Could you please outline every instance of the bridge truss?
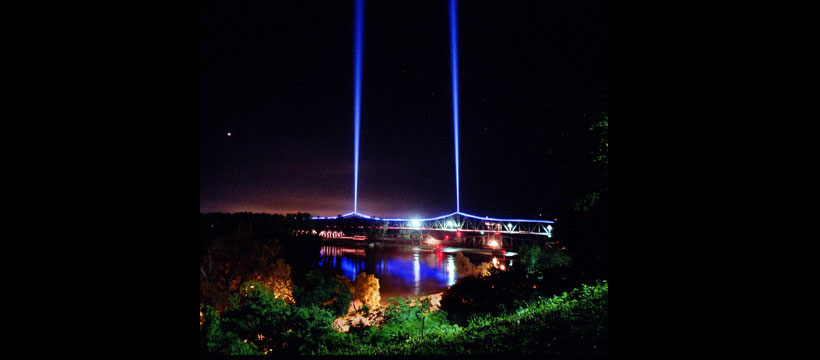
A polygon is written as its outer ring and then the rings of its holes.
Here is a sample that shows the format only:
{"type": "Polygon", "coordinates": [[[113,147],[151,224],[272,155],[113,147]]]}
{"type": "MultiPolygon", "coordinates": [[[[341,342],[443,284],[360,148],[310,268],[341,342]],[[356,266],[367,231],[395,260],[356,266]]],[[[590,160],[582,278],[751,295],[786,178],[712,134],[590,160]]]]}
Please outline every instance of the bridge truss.
{"type": "Polygon", "coordinates": [[[392,230],[404,230],[435,231],[479,233],[483,235],[486,233],[505,234],[509,235],[518,234],[546,236],[551,238],[554,221],[548,220],[504,219],[477,216],[458,211],[449,214],[431,218],[379,218],[355,212],[333,217],[312,217],[312,220],[365,219],[374,224],[374,227],[392,230]]]}

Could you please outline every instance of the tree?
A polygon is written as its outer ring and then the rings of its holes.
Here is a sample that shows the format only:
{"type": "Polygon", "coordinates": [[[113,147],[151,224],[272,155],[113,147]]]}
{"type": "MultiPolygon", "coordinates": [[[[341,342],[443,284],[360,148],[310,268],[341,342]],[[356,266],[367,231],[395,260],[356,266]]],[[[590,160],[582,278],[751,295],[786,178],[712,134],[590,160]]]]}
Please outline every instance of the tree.
{"type": "Polygon", "coordinates": [[[203,311],[205,320],[200,329],[200,339],[202,352],[230,355],[299,354],[314,355],[327,350],[327,343],[336,341],[332,327],[334,316],[331,311],[314,305],[307,306],[287,305],[283,299],[276,296],[272,288],[261,282],[249,281],[242,284],[239,294],[234,294],[229,308],[220,315],[209,306],[204,306],[203,311]]]}
{"type": "Polygon", "coordinates": [[[456,272],[463,277],[474,276],[480,276],[478,277],[487,276],[490,274],[490,269],[494,266],[489,262],[485,262],[478,265],[473,265],[470,260],[460,252],[456,254],[455,259],[456,272]]]}
{"type": "Polygon", "coordinates": [[[295,235],[289,234],[284,235],[279,238],[282,246],[281,255],[289,265],[291,265],[293,272],[293,281],[297,284],[304,284],[304,275],[317,268],[320,258],[320,251],[323,244],[323,237],[308,233],[295,235]]]}
{"type": "Polygon", "coordinates": [[[588,280],[606,276],[608,256],[608,113],[605,108],[584,114],[584,123],[588,125],[586,136],[588,140],[584,142],[587,152],[581,163],[582,171],[578,177],[579,191],[575,194],[572,211],[565,219],[570,219],[562,226],[566,230],[567,238],[574,245],[568,248],[584,267],[588,280]]]}
{"type": "Polygon", "coordinates": [[[223,322],[225,329],[238,335],[242,340],[255,346],[263,352],[268,351],[280,352],[286,345],[286,332],[292,324],[288,320],[290,316],[291,309],[284,300],[275,296],[273,290],[263,282],[249,281],[242,284],[237,303],[222,313],[223,322]]]}
{"type": "Polygon", "coordinates": [[[240,224],[235,230],[224,235],[217,237],[205,257],[200,269],[201,275],[201,300],[205,303],[215,306],[218,312],[226,308],[229,295],[238,291],[240,285],[246,281],[264,279],[269,281],[281,275],[273,272],[285,270],[276,262],[280,252],[279,242],[273,239],[263,240],[255,235],[249,226],[240,224]]]}
{"type": "Polygon", "coordinates": [[[528,272],[533,272],[537,271],[544,272],[548,269],[564,266],[568,266],[571,262],[572,258],[562,250],[556,249],[545,249],[541,246],[536,244],[526,244],[521,246],[518,251],[520,260],[527,268],[528,272]]]}
{"type": "Polygon", "coordinates": [[[479,277],[483,277],[488,276],[491,274],[491,269],[495,268],[494,267],[493,263],[488,262],[484,262],[479,264],[474,267],[474,274],[479,277]]]}
{"type": "Polygon", "coordinates": [[[340,275],[333,276],[332,273],[320,270],[314,270],[309,272],[305,276],[305,283],[301,286],[297,286],[294,292],[295,299],[298,305],[302,307],[308,307],[313,306],[330,310],[333,315],[342,316],[346,315],[353,297],[352,291],[352,282],[344,276],[340,275]]]}
{"type": "Polygon", "coordinates": [[[325,337],[328,333],[333,332],[332,325],[334,317],[330,310],[325,309],[315,306],[297,306],[292,308],[288,318],[289,327],[285,334],[286,335],[287,347],[303,355],[315,355],[319,353],[321,347],[325,337]]]}
{"type": "Polygon", "coordinates": [[[263,282],[271,288],[276,298],[282,299],[287,303],[291,304],[295,302],[292,294],[293,290],[293,285],[291,279],[291,267],[280,257],[273,265],[269,272],[264,272],[257,277],[257,280],[263,282]]]}
{"type": "Polygon", "coordinates": [[[220,319],[220,316],[212,306],[204,305],[202,311],[202,323],[200,329],[200,350],[201,354],[206,353],[228,355],[252,355],[260,353],[259,348],[252,343],[245,342],[235,333],[225,330],[220,319]]]}
{"type": "Polygon", "coordinates": [[[217,237],[205,257],[200,269],[201,275],[201,302],[215,306],[219,312],[227,308],[229,295],[239,290],[240,284],[251,280],[264,283],[273,289],[275,295],[289,303],[293,303],[291,273],[291,267],[280,257],[281,247],[277,239],[260,235],[252,230],[251,226],[240,223],[234,231],[217,237]]]}
{"type": "Polygon", "coordinates": [[[379,288],[380,287],[378,278],[374,275],[363,272],[358,274],[353,284],[354,294],[354,299],[360,301],[365,305],[372,309],[378,308],[380,299],[379,288]]]}
{"type": "Polygon", "coordinates": [[[588,212],[592,209],[600,204],[601,195],[608,190],[608,113],[605,111],[599,111],[584,115],[585,122],[590,124],[588,129],[590,138],[589,153],[589,159],[587,163],[587,175],[582,183],[582,192],[578,198],[573,202],[573,209],[577,212],[588,212]]]}
{"type": "Polygon", "coordinates": [[[441,310],[445,311],[450,320],[464,326],[471,315],[481,313],[490,313],[495,309],[497,301],[494,296],[494,290],[491,286],[490,282],[484,279],[470,276],[461,278],[443,294],[441,301],[441,310]]]}
{"type": "Polygon", "coordinates": [[[412,337],[422,335],[425,328],[429,331],[431,329],[442,326],[449,325],[444,312],[440,311],[430,311],[432,305],[428,297],[417,300],[399,297],[388,299],[389,304],[383,314],[383,323],[379,326],[372,327],[368,330],[370,343],[385,344],[394,344],[406,341],[412,337]]]}
{"type": "Polygon", "coordinates": [[[334,298],[333,302],[330,306],[331,311],[335,314],[342,316],[346,315],[354,298],[354,289],[352,281],[343,275],[335,275],[334,279],[337,285],[334,294],[334,298]]]}

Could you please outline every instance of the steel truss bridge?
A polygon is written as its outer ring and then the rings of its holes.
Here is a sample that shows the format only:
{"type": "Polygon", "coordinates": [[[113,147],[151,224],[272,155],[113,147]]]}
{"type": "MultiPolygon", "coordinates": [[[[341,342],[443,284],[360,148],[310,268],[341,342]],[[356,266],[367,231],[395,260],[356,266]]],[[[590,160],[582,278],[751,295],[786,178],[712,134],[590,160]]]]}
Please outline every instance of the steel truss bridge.
{"type": "Polygon", "coordinates": [[[482,235],[486,233],[539,235],[552,237],[552,225],[555,221],[545,220],[503,219],[476,216],[458,211],[449,214],[431,218],[380,218],[354,212],[334,217],[313,217],[312,220],[332,220],[350,218],[368,219],[370,223],[375,223],[375,227],[390,230],[418,230],[478,233],[482,235]]]}
{"type": "Polygon", "coordinates": [[[495,250],[508,249],[515,249],[522,244],[535,242],[551,248],[558,243],[551,240],[554,221],[548,220],[505,219],[482,217],[457,211],[449,214],[431,218],[381,218],[355,212],[331,217],[313,217],[316,226],[312,233],[319,235],[328,240],[360,241],[364,242],[377,241],[405,244],[435,246],[438,250],[442,246],[449,246],[479,248],[487,248],[495,250]]]}

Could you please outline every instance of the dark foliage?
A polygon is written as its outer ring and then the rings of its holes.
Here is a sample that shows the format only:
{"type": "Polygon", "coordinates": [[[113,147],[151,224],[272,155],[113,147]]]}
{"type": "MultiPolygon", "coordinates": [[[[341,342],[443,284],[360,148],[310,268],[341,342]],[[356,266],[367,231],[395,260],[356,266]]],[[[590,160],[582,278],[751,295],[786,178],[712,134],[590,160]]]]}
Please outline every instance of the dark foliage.
{"type": "Polygon", "coordinates": [[[242,285],[242,290],[235,296],[231,307],[221,314],[217,314],[211,307],[205,306],[205,320],[200,330],[201,352],[231,355],[250,354],[315,354],[325,349],[324,344],[328,335],[335,331],[331,327],[334,316],[330,311],[313,305],[307,306],[292,306],[275,297],[273,291],[263,283],[255,282],[247,282],[242,285]]]}
{"type": "Polygon", "coordinates": [[[608,355],[608,285],[605,281],[592,286],[585,285],[553,297],[539,299],[522,304],[520,308],[503,315],[485,315],[472,317],[467,326],[445,325],[436,326],[423,336],[415,335],[403,341],[365,343],[358,346],[356,354],[397,355],[421,355],[479,357],[491,356],[509,358],[532,357],[552,359],[605,359],[608,355]]]}
{"type": "MultiPolygon", "coordinates": [[[[317,266],[322,238],[309,233],[313,226],[309,214],[301,213],[297,214],[279,215],[244,213],[227,214],[219,213],[200,214],[200,301],[216,307],[220,311],[226,307],[229,294],[238,291],[238,286],[248,280],[272,281],[284,273],[292,273],[294,282],[304,281],[304,274],[317,266]],[[282,268],[281,258],[290,268],[290,272],[282,268]]],[[[279,279],[286,282],[291,279],[279,279]]]]}
{"type": "Polygon", "coordinates": [[[502,314],[518,308],[527,302],[543,297],[551,296],[579,285],[575,277],[570,276],[567,268],[557,267],[545,272],[538,270],[530,271],[525,267],[514,267],[507,271],[491,270],[491,275],[484,277],[466,277],[460,279],[444,293],[441,302],[441,309],[447,312],[449,319],[456,324],[464,325],[474,316],[484,314],[502,314]]]}
{"type": "Polygon", "coordinates": [[[293,280],[295,284],[304,284],[306,274],[313,270],[318,268],[318,264],[320,257],[320,251],[322,244],[322,239],[319,235],[306,234],[302,234],[297,236],[285,236],[281,238],[280,242],[282,246],[282,255],[286,262],[292,266],[293,280]]]}
{"type": "Polygon", "coordinates": [[[312,306],[329,310],[335,316],[344,316],[347,312],[353,297],[350,287],[350,281],[346,278],[342,276],[336,276],[330,271],[317,269],[309,272],[305,276],[305,280],[302,285],[296,285],[294,291],[294,297],[298,306],[312,306]]]}

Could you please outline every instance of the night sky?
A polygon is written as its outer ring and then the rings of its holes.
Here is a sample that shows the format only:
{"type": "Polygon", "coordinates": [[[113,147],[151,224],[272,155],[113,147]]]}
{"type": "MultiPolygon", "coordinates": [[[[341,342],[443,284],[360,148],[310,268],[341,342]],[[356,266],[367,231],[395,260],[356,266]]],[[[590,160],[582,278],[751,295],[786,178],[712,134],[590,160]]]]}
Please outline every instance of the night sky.
{"type": "MultiPolygon", "coordinates": [[[[323,217],[353,211],[353,1],[239,1],[200,5],[200,212],[306,212],[323,217]]],[[[607,2],[563,1],[463,1],[458,3],[460,121],[461,211],[481,216],[531,218],[551,218],[567,207],[566,184],[572,182],[573,153],[580,151],[570,139],[583,129],[581,114],[601,104],[608,90],[607,2]]],[[[455,189],[448,11],[448,1],[369,1],[365,2],[364,46],[358,212],[376,216],[437,216],[455,211],[455,189]]]]}

